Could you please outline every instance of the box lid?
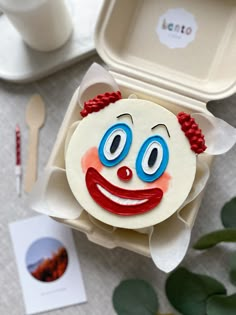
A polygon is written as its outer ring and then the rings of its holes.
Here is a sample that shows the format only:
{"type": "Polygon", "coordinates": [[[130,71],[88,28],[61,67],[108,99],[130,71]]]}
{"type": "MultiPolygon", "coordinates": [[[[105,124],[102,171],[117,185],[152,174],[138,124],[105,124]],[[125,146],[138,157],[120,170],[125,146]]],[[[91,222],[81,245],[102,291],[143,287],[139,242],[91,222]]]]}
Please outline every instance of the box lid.
{"type": "Polygon", "coordinates": [[[176,92],[202,101],[224,98],[236,92],[236,0],[200,0],[196,1],[182,0],[149,0],[145,1],[141,0],[105,0],[96,28],[95,37],[97,51],[103,59],[114,71],[176,92]]]}

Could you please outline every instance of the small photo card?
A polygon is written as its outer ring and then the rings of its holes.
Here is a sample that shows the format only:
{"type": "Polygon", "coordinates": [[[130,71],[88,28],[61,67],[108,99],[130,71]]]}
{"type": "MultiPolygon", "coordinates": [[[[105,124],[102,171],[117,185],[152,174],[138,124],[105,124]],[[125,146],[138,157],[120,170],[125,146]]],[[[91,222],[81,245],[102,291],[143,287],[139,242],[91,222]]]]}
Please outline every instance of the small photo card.
{"type": "Polygon", "coordinates": [[[75,246],[71,229],[63,225],[44,215],[42,215],[12,223],[9,226],[19,274],[24,300],[26,310],[26,314],[33,314],[80,303],[86,302],[86,295],[79,262],[75,246]]]}

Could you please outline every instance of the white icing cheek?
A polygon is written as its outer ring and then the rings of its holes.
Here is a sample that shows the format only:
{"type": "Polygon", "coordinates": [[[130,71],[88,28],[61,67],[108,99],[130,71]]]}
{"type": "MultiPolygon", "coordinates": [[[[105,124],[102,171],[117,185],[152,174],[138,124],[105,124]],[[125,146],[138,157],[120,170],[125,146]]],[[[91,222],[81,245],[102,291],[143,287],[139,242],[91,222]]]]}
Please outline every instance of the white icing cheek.
{"type": "Polygon", "coordinates": [[[160,188],[165,194],[168,190],[170,185],[171,185],[171,181],[172,177],[169,173],[170,172],[164,172],[164,174],[159,178],[155,181],[151,183],[147,183],[145,186],[146,189],[155,188],[160,188]]]}

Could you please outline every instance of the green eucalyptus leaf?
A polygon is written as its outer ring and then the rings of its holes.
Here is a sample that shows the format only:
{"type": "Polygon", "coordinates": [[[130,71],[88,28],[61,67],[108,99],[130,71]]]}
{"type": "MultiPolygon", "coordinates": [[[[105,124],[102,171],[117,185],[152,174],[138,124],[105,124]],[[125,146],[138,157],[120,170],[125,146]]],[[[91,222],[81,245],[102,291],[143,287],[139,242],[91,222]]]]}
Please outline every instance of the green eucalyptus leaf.
{"type": "Polygon", "coordinates": [[[207,304],[207,315],[235,315],[236,313],[236,294],[234,294],[230,296],[213,296],[208,299],[207,304]]]}
{"type": "Polygon", "coordinates": [[[158,302],[156,293],[151,285],[147,282],[143,280],[135,279],[130,279],[121,282],[115,289],[113,295],[113,305],[118,315],[156,315],[158,311],[158,302]]]}
{"type": "Polygon", "coordinates": [[[224,227],[229,228],[236,228],[236,197],[234,198],[233,198],[228,202],[226,203],[222,209],[221,214],[222,224],[223,222],[224,227]]]}
{"type": "Polygon", "coordinates": [[[171,273],[166,282],[166,294],[170,302],[173,306],[177,310],[184,315],[206,315],[206,304],[207,298],[215,294],[226,294],[226,290],[222,284],[216,280],[210,277],[189,272],[187,269],[181,267],[177,269],[172,273],[171,273]]]}
{"type": "Polygon", "coordinates": [[[236,252],[232,254],[230,261],[230,280],[232,284],[236,285],[236,252]]]}
{"type": "Polygon", "coordinates": [[[202,250],[205,249],[212,247],[222,242],[236,242],[236,229],[230,228],[226,228],[228,229],[219,230],[212,232],[201,237],[193,246],[194,249],[202,250]]]}

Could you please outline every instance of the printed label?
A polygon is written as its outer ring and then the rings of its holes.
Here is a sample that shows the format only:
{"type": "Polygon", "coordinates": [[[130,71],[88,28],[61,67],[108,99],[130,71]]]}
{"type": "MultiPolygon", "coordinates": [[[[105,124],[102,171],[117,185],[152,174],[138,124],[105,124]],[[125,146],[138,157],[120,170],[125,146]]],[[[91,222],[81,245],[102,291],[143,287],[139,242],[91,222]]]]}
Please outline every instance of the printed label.
{"type": "Polygon", "coordinates": [[[160,42],[168,47],[173,49],[176,48],[184,48],[195,39],[196,33],[198,28],[197,24],[193,15],[182,8],[175,9],[170,9],[159,18],[158,24],[156,29],[160,42]]]}

